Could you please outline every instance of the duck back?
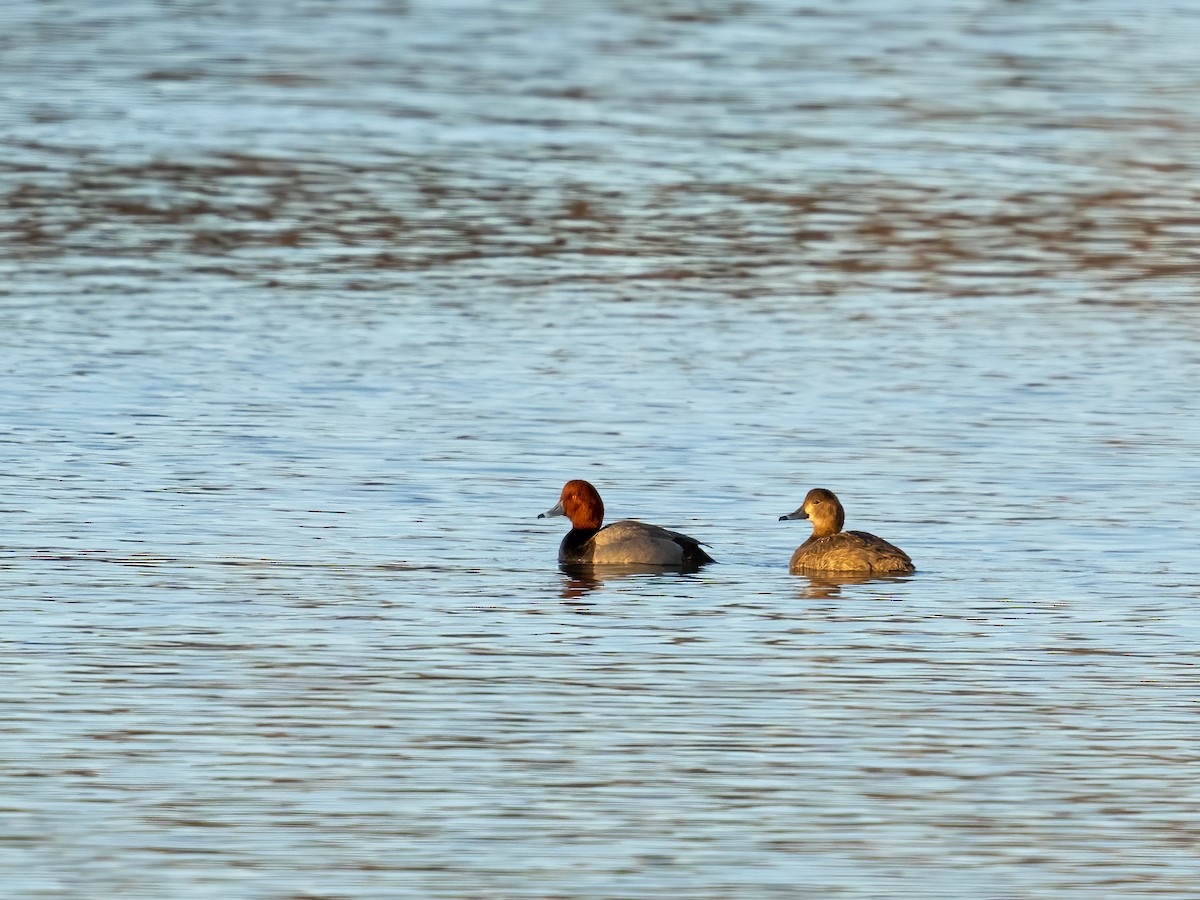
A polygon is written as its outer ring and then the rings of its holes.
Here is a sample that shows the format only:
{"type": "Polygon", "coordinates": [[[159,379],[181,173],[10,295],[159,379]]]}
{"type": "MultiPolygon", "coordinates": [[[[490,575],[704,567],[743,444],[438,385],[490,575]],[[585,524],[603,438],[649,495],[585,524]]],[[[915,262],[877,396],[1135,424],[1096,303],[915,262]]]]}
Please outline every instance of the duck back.
{"type": "Polygon", "coordinates": [[[613,565],[645,565],[693,568],[713,561],[695,538],[657,526],[632,520],[622,520],[599,529],[573,529],[563,540],[559,553],[560,562],[566,564],[613,565]]]}
{"type": "Polygon", "coordinates": [[[790,562],[790,571],[794,573],[817,572],[834,572],[880,574],[910,574],[916,571],[910,558],[901,550],[883,539],[869,533],[857,531],[843,531],[834,534],[810,537],[794,552],[790,562]]]}

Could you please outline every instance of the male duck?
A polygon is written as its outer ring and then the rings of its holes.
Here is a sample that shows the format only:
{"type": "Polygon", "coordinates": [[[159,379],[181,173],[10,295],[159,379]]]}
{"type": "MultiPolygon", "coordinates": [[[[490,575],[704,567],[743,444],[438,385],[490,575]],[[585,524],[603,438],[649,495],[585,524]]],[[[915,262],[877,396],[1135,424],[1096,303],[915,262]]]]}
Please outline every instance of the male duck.
{"type": "Polygon", "coordinates": [[[713,561],[696,539],[658,526],[631,520],[624,520],[602,527],[604,508],[600,495],[593,485],[583,480],[570,480],[563,486],[559,503],[538,518],[566,515],[573,526],[561,543],[558,555],[559,563],[565,565],[639,565],[669,567],[691,570],[713,561]]]}

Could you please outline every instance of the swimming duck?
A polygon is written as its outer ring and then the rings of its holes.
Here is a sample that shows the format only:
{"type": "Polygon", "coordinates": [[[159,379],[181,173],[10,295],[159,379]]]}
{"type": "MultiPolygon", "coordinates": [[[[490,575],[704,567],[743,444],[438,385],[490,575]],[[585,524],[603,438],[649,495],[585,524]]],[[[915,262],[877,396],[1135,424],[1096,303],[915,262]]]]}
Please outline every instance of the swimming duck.
{"type": "Polygon", "coordinates": [[[600,495],[593,485],[583,480],[571,480],[564,485],[558,504],[538,517],[568,516],[573,526],[561,543],[558,555],[559,563],[565,565],[640,565],[692,569],[713,561],[696,539],[658,526],[631,520],[624,520],[602,527],[604,508],[600,495]]]}
{"type": "Polygon", "coordinates": [[[833,492],[820,488],[814,488],[808,492],[800,508],[792,513],[780,516],[780,520],[809,519],[813,526],[812,535],[791,555],[790,572],[795,573],[840,572],[849,573],[891,575],[911,574],[916,570],[909,556],[897,547],[874,535],[858,531],[843,531],[845,513],[841,503],[833,492]]]}

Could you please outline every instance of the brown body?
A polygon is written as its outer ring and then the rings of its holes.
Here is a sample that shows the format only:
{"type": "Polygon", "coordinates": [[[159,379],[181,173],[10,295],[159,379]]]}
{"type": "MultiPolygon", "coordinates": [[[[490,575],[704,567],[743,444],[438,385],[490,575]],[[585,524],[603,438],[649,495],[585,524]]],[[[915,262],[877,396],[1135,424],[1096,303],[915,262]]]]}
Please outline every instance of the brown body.
{"type": "Polygon", "coordinates": [[[713,560],[703,549],[699,541],[686,535],[653,525],[633,520],[623,520],[603,527],[604,506],[598,493],[590,483],[582,480],[571,480],[564,486],[558,504],[538,517],[565,515],[571,519],[572,527],[560,545],[558,557],[562,565],[637,565],[689,569],[694,569],[713,560]]]}
{"type": "Polygon", "coordinates": [[[779,519],[809,519],[813,525],[813,533],[793,554],[790,561],[790,570],[794,573],[845,573],[875,575],[902,575],[914,573],[915,567],[907,554],[888,542],[872,534],[858,531],[843,531],[845,514],[838,497],[828,490],[817,488],[808,492],[801,507],[794,512],[779,519]]]}

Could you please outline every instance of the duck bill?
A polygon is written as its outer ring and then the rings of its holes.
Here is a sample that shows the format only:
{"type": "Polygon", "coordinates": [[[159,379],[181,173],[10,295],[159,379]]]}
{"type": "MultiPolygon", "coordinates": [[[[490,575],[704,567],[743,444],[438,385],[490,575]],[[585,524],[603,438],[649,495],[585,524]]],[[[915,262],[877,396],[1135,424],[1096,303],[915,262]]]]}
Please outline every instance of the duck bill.
{"type": "Polygon", "coordinates": [[[546,518],[566,515],[561,501],[550,509],[545,512],[538,515],[538,518],[546,518]]]}
{"type": "Polygon", "coordinates": [[[791,513],[779,516],[779,521],[789,520],[806,519],[809,517],[802,507],[791,513]]]}

